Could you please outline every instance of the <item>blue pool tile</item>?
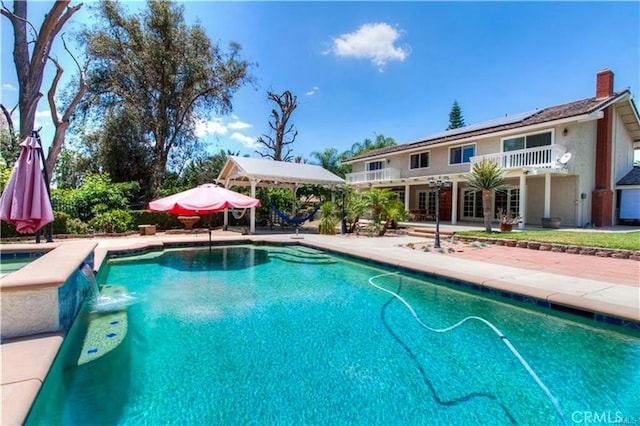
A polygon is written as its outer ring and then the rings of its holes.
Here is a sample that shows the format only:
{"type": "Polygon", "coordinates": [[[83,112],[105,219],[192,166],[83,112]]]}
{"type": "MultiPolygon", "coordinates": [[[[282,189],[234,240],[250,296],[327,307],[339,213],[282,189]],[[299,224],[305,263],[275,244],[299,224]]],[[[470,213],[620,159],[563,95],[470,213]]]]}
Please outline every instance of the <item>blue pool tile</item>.
{"type": "Polygon", "coordinates": [[[90,349],[86,352],[90,354],[91,354],[99,352],[98,351],[98,349],[97,348],[93,348],[91,349],[90,349]]]}
{"type": "Polygon", "coordinates": [[[638,331],[640,331],[640,323],[638,323],[631,321],[624,321],[623,319],[622,324],[622,326],[627,329],[638,331]]]}

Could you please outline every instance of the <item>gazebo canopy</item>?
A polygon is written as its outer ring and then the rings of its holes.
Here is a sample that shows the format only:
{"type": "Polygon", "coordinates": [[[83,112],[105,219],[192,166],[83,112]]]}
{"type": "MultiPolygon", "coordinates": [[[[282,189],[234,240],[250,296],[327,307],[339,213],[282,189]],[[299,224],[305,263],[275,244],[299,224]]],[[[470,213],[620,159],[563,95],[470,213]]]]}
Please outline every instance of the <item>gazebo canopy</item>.
{"type": "Polygon", "coordinates": [[[235,185],[248,186],[253,182],[257,186],[280,187],[296,187],[306,184],[320,185],[334,187],[345,184],[345,180],[318,165],[303,164],[235,156],[229,156],[216,182],[222,183],[228,188],[235,185]]]}

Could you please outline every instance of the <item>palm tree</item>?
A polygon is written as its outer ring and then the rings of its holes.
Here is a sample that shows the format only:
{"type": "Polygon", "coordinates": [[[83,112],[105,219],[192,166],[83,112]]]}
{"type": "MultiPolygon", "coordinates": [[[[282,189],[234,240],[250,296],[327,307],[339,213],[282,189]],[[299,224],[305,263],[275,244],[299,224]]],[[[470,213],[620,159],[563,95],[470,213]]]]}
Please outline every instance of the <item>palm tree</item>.
{"type": "Polygon", "coordinates": [[[482,191],[483,213],[485,230],[488,234],[492,231],[491,224],[491,207],[492,197],[495,191],[505,188],[504,173],[497,163],[486,159],[474,164],[471,172],[466,177],[468,187],[477,191],[482,191]]]}
{"type": "Polygon", "coordinates": [[[388,189],[373,188],[363,194],[362,198],[366,207],[369,212],[375,228],[379,236],[383,236],[394,221],[398,222],[406,219],[408,215],[402,204],[398,199],[396,193],[388,189]]]}
{"type": "Polygon", "coordinates": [[[382,134],[376,134],[376,139],[374,143],[371,139],[367,138],[366,137],[362,143],[356,143],[352,145],[351,150],[346,152],[345,155],[350,158],[359,155],[363,154],[370,151],[382,148],[397,145],[396,141],[390,137],[386,137],[382,134]]]}
{"type": "Polygon", "coordinates": [[[346,165],[342,164],[344,158],[344,154],[339,154],[336,148],[326,148],[323,152],[319,152],[315,151],[310,154],[316,160],[316,164],[321,166],[325,169],[343,178],[345,177],[346,171],[346,165]]]}

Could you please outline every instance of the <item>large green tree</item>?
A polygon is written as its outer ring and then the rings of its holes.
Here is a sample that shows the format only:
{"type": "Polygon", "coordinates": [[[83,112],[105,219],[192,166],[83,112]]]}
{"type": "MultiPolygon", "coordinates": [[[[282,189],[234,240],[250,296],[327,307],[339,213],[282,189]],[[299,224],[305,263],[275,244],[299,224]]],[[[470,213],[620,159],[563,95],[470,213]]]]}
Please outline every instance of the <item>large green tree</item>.
{"type": "Polygon", "coordinates": [[[451,110],[449,114],[449,125],[446,130],[450,130],[466,126],[465,125],[465,121],[463,117],[462,112],[457,100],[454,100],[451,110]]]}
{"type": "Polygon", "coordinates": [[[466,177],[467,186],[471,189],[482,192],[483,214],[484,219],[485,231],[489,233],[492,231],[491,223],[492,217],[491,213],[493,197],[495,191],[505,188],[505,181],[503,171],[496,162],[485,160],[481,160],[483,161],[474,163],[471,171],[466,177]]]}
{"type": "Polygon", "coordinates": [[[240,58],[240,45],[232,41],[226,51],[217,44],[213,44],[200,24],[188,25],[184,17],[184,8],[169,1],[149,0],[145,9],[137,15],[127,15],[116,1],[103,0],[96,4],[95,13],[100,18],[97,24],[82,33],[89,55],[93,59],[87,72],[88,94],[87,110],[97,123],[105,111],[121,109],[140,125],[140,132],[151,149],[149,183],[145,191],[149,198],[161,186],[172,153],[182,151],[194,141],[196,120],[209,118],[211,113],[224,114],[232,110],[232,97],[236,90],[251,79],[248,74],[250,64],[240,58]]]}

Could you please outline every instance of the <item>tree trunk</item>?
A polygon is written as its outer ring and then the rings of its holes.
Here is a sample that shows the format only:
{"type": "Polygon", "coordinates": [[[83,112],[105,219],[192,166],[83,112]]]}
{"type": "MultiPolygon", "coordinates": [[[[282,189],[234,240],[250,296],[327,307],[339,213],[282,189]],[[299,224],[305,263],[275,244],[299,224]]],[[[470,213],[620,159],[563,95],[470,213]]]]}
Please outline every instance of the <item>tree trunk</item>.
{"type": "MultiPolygon", "coordinates": [[[[57,91],[58,83],[64,72],[58,61],[52,58],[48,58],[56,65],[56,74],[48,93],[48,99],[53,122],[55,127],[55,134],[47,156],[45,166],[50,180],[53,180],[53,172],[64,142],[66,132],[70,124],[71,116],[82,99],[87,89],[85,76],[86,64],[84,69],[80,69],[79,82],[79,88],[73,99],[64,112],[61,118],[59,117],[55,101],[55,95],[57,91]]],[[[71,54],[67,48],[65,43],[65,49],[71,54]]]]}
{"type": "Polygon", "coordinates": [[[491,202],[492,200],[491,191],[484,189],[482,191],[483,215],[485,228],[485,232],[490,233],[492,232],[492,228],[491,223],[492,219],[491,214],[491,202]]]}
{"type": "Polygon", "coordinates": [[[61,0],[55,2],[51,9],[46,15],[34,41],[28,40],[27,23],[35,33],[35,29],[27,19],[27,1],[14,1],[14,8],[13,13],[3,6],[1,10],[2,15],[6,16],[12,23],[14,36],[14,59],[19,85],[20,138],[30,136],[34,126],[35,116],[39,100],[43,95],[40,91],[43,79],[46,62],[56,36],[70,18],[82,5],[67,7],[71,0],[61,0]],[[31,56],[29,58],[30,44],[32,44],[31,56]]]}

